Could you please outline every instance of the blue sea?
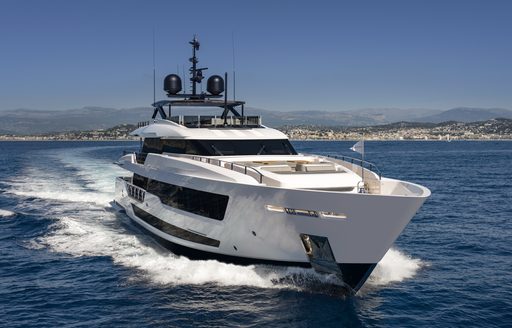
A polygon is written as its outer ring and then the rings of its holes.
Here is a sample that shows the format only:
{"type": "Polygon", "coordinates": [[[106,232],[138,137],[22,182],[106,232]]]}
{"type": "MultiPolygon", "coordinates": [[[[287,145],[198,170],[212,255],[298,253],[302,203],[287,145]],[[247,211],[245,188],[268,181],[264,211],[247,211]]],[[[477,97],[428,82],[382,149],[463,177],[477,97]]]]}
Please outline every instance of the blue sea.
{"type": "MultiPolygon", "coordinates": [[[[322,279],[310,269],[228,265],[214,261],[193,261],[173,255],[154,242],[126,217],[111,208],[115,177],[124,172],[113,164],[125,149],[137,150],[138,142],[0,142],[0,327],[223,327],[227,326],[288,327],[512,327],[512,142],[412,142],[366,142],[367,159],[377,165],[384,175],[421,184],[431,189],[432,194],[376,268],[364,288],[354,297],[334,295],[322,287],[322,279]]],[[[293,142],[300,152],[351,156],[349,149],[353,142],[328,142],[293,142]]]]}

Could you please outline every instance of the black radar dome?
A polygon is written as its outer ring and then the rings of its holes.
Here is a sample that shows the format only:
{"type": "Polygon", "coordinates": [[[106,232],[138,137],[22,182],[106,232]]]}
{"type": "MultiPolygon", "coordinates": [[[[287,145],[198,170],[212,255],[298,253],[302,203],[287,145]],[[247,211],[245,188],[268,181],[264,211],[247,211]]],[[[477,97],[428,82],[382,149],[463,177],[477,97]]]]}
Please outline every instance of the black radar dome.
{"type": "Polygon", "coordinates": [[[174,95],[178,93],[182,90],[182,83],[181,79],[178,75],[174,74],[170,74],[165,77],[164,82],[164,91],[165,91],[170,95],[174,95]]]}
{"type": "Polygon", "coordinates": [[[212,75],[214,76],[209,77],[207,81],[207,90],[210,94],[215,95],[220,95],[223,91],[224,93],[224,80],[221,76],[217,75],[212,75]]]}

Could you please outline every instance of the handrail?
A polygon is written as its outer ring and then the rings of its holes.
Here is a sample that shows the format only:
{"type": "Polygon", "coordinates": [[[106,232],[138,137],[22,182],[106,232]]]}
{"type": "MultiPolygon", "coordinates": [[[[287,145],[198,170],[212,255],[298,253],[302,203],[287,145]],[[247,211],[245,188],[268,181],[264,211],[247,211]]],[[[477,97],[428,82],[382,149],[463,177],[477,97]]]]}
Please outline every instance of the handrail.
{"type": "MultiPolygon", "coordinates": [[[[205,163],[211,164],[237,172],[242,173],[251,177],[258,181],[261,184],[263,180],[263,174],[256,169],[252,167],[232,162],[225,161],[218,159],[209,157],[194,155],[189,155],[187,156],[183,156],[183,158],[187,158],[205,163]],[[248,173],[252,171],[257,174],[258,179],[248,173]],[[235,168],[239,168],[243,170],[243,172],[235,170],[235,168]]],[[[138,163],[143,164],[141,157],[145,157],[148,153],[143,153],[132,151],[123,150],[123,155],[130,154],[134,154],[138,163]],[[138,161],[141,160],[141,162],[138,161]]]]}
{"type": "Polygon", "coordinates": [[[187,156],[183,158],[190,158],[190,159],[214,165],[247,175],[257,180],[261,184],[263,180],[263,174],[256,169],[252,167],[232,162],[229,162],[214,158],[202,156],[193,155],[191,156],[187,156]],[[257,173],[258,179],[248,173],[251,171],[257,173]],[[243,169],[243,172],[235,170],[235,167],[243,169]]]}
{"type": "Polygon", "coordinates": [[[137,128],[139,128],[147,126],[150,124],[150,121],[142,121],[137,123],[137,128]]]}
{"type": "Polygon", "coordinates": [[[141,202],[144,202],[145,196],[146,191],[143,189],[130,183],[127,181],[125,181],[126,185],[127,185],[128,195],[129,196],[141,202]]]}
{"type": "MultiPolygon", "coordinates": [[[[258,170],[253,167],[240,164],[232,162],[225,161],[215,158],[196,155],[187,155],[182,158],[187,158],[205,163],[214,165],[247,175],[262,183],[264,175],[258,170]],[[248,172],[254,172],[258,178],[256,178],[248,172]],[[243,172],[234,169],[239,168],[243,170],[243,172]]],[[[324,156],[320,155],[305,154],[303,155],[313,156],[321,158],[332,158],[340,160],[351,164],[360,166],[362,169],[366,169],[377,174],[380,181],[382,178],[382,174],[379,168],[373,163],[359,159],[347,156],[341,155],[340,156],[334,155],[328,155],[324,156]]],[[[140,153],[132,151],[128,151],[124,150],[122,154],[129,154],[127,153],[135,154],[137,161],[139,161],[140,157],[147,154],[140,153]]]]}
{"type": "Polygon", "coordinates": [[[189,128],[222,127],[228,126],[229,127],[235,126],[246,127],[258,127],[262,124],[260,116],[232,116],[234,115],[224,117],[220,116],[212,115],[179,115],[175,116],[172,116],[166,119],[180,125],[185,126],[189,128]]]}
{"type": "Polygon", "coordinates": [[[135,151],[123,150],[123,156],[128,154],[132,154],[135,155],[135,158],[138,164],[144,164],[146,157],[148,153],[137,152],[135,151]]]}
{"type": "Polygon", "coordinates": [[[373,172],[378,174],[379,180],[381,180],[382,174],[381,172],[376,165],[370,162],[355,158],[347,156],[341,155],[340,156],[334,155],[328,155],[324,156],[318,155],[314,155],[314,156],[326,158],[332,158],[340,160],[354,164],[373,172]]]}

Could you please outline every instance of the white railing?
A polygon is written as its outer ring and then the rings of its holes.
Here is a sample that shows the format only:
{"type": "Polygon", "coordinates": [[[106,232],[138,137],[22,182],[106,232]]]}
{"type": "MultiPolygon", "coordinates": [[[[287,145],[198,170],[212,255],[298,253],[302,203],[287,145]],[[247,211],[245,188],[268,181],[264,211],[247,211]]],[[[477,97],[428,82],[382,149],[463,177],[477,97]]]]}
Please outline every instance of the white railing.
{"type": "Polygon", "coordinates": [[[372,194],[381,194],[381,173],[377,166],[373,163],[350,157],[346,156],[336,156],[330,155],[326,156],[316,155],[310,155],[329,161],[336,163],[344,167],[362,177],[363,175],[363,169],[364,171],[364,184],[367,191],[372,194]]]}
{"type": "Polygon", "coordinates": [[[193,156],[187,156],[183,158],[189,158],[193,160],[214,165],[234,171],[240,173],[242,173],[251,177],[258,181],[260,183],[262,183],[264,175],[256,169],[252,167],[236,163],[224,161],[219,159],[208,157],[192,155],[193,156]]]}
{"type": "Polygon", "coordinates": [[[220,116],[206,115],[180,115],[170,117],[169,120],[178,124],[183,125],[190,128],[213,127],[236,126],[261,126],[261,116],[228,116],[224,118],[220,116]]]}
{"type": "Polygon", "coordinates": [[[146,191],[143,189],[132,184],[127,181],[126,183],[128,192],[128,196],[132,198],[141,202],[144,202],[145,196],[146,191]]]}

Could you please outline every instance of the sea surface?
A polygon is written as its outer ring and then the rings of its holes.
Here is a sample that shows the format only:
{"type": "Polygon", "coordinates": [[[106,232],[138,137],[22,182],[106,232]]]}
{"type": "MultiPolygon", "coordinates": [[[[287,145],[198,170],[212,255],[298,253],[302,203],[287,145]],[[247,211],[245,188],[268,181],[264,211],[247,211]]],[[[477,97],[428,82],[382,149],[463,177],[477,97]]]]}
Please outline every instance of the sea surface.
{"type": "MultiPolygon", "coordinates": [[[[322,277],[308,269],[229,265],[213,261],[192,261],[169,253],[146,235],[125,216],[113,210],[109,203],[113,198],[114,178],[124,172],[112,163],[127,149],[137,150],[137,142],[0,142],[0,327],[216,327],[223,326],[302,327],[512,327],[512,142],[402,142],[366,142],[367,159],[377,165],[385,176],[407,180],[427,186],[433,193],[376,268],[364,288],[354,297],[334,296],[322,287],[322,277]]],[[[353,142],[312,142],[293,142],[298,151],[334,155],[355,155],[348,150],[353,142]]]]}

